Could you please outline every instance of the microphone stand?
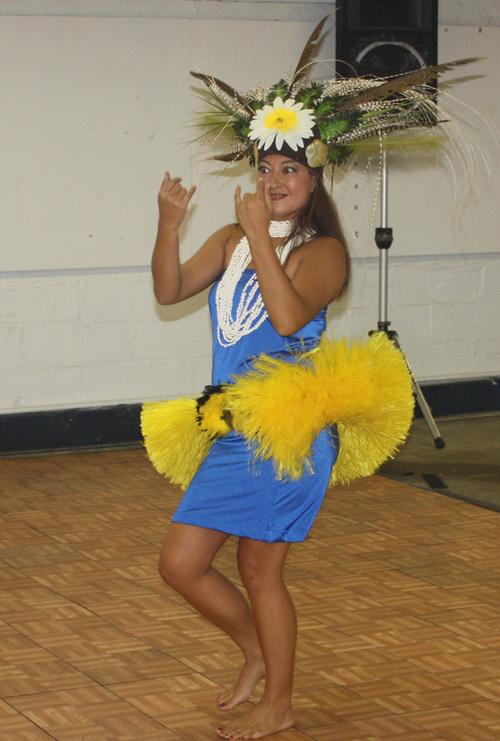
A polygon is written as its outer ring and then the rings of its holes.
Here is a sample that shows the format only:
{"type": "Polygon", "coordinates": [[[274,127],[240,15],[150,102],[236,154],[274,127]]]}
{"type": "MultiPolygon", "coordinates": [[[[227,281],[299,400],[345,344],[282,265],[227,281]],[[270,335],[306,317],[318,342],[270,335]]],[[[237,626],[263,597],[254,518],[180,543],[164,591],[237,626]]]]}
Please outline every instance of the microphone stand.
{"type": "MultiPolygon", "coordinates": [[[[388,264],[389,250],[393,241],[393,230],[388,225],[388,168],[386,147],[381,146],[381,197],[380,226],[375,231],[375,241],[379,250],[379,320],[377,326],[379,331],[385,332],[388,337],[403,354],[406,363],[411,376],[413,388],[417,402],[433,438],[436,448],[441,449],[445,447],[445,442],[440,433],[425,398],[400,345],[397,331],[389,329],[391,323],[388,319],[388,264]]],[[[368,334],[373,334],[374,330],[368,334]]]]}

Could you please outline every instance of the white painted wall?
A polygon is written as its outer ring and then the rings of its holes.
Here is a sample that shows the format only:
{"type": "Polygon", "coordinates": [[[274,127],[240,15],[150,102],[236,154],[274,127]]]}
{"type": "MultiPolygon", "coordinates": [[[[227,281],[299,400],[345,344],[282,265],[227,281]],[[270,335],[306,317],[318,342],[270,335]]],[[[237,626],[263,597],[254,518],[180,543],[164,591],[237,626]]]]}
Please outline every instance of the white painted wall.
{"type": "MultiPolygon", "coordinates": [[[[113,247],[113,260],[106,263],[96,251],[92,259],[82,260],[82,243],[73,244],[56,224],[53,253],[42,254],[44,262],[15,262],[4,241],[0,279],[0,412],[107,405],[197,393],[210,379],[211,342],[205,295],[177,307],[158,307],[153,299],[148,268],[150,242],[154,234],[157,151],[147,153],[144,178],[134,153],[134,177],[140,194],[138,201],[149,216],[140,247],[120,261],[119,247],[113,247]],[[61,259],[47,262],[56,253],[61,259]]],[[[389,314],[418,380],[499,375],[500,249],[498,245],[499,209],[492,208],[483,213],[480,224],[483,233],[492,237],[484,244],[465,245],[452,233],[445,249],[431,243],[436,234],[442,242],[442,219],[429,222],[425,250],[403,247],[402,227],[397,228],[391,253],[389,314]]],[[[279,44],[273,63],[280,71],[291,65],[313,24],[325,13],[325,3],[235,2],[144,0],[23,0],[0,0],[0,15],[25,15],[23,22],[53,19],[63,31],[66,17],[91,16],[83,22],[102,23],[102,33],[109,33],[109,20],[116,16],[175,17],[184,25],[196,18],[198,40],[189,60],[205,72],[220,62],[220,49],[210,49],[210,34],[202,32],[220,18],[230,19],[232,27],[254,31],[257,17],[278,18],[266,27],[265,43],[286,31],[288,45],[279,44]]],[[[361,247],[355,244],[353,286],[348,295],[330,310],[330,324],[336,334],[359,335],[376,326],[378,283],[376,248],[371,246],[369,219],[364,215],[365,233],[361,247]]],[[[453,24],[453,33],[462,38],[459,26],[487,26],[486,33],[495,33],[500,20],[496,0],[457,3],[450,0],[441,3],[441,36],[447,24],[453,24]]],[[[207,217],[201,219],[194,213],[184,255],[190,253],[207,229],[207,217]]],[[[227,78],[244,88],[254,72],[239,58],[227,78]]],[[[219,204],[221,195],[214,197],[214,189],[232,188],[205,178],[199,187],[219,204]]],[[[344,216],[353,224],[354,203],[346,196],[343,203],[344,216]]],[[[202,166],[183,163],[187,175],[202,175],[202,166]]],[[[490,138],[487,143],[489,160],[495,164],[499,155],[490,138]]],[[[464,49],[450,46],[451,58],[462,56],[464,49]]],[[[397,218],[405,224],[405,213],[398,207],[397,218]]],[[[346,181],[335,190],[346,194],[346,181]]],[[[148,147],[141,139],[139,131],[137,147],[148,147]]],[[[93,217],[88,202],[84,214],[93,217]]],[[[410,202],[406,219],[413,218],[410,202]]],[[[51,180],[44,185],[50,196],[51,180]]],[[[214,213],[214,225],[222,215],[214,213]]]]}
{"type": "MultiPolygon", "coordinates": [[[[211,343],[205,294],[175,307],[157,307],[152,296],[150,277],[146,271],[114,272],[105,273],[47,274],[2,279],[3,306],[1,328],[3,346],[0,391],[5,411],[78,407],[167,398],[198,392],[210,381],[211,343]]],[[[391,265],[391,295],[390,318],[418,379],[473,377],[500,373],[500,344],[498,340],[498,287],[500,283],[500,256],[476,255],[467,257],[395,258],[391,265]]],[[[376,258],[355,262],[353,286],[347,297],[329,310],[329,325],[336,335],[363,335],[368,329],[376,327],[378,268],[376,258]]]]}

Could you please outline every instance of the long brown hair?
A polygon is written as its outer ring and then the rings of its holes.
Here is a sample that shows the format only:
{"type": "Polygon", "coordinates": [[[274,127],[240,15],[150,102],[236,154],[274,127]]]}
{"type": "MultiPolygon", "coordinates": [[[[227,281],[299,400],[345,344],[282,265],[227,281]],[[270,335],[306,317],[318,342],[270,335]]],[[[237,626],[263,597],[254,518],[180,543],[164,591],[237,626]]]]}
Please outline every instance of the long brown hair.
{"type": "Polygon", "coordinates": [[[342,289],[336,298],[341,296],[347,289],[350,281],[351,271],[350,257],[346,238],[343,231],[337,208],[323,183],[322,172],[309,170],[315,182],[315,186],[308,201],[295,218],[291,237],[303,232],[312,232],[316,237],[328,236],[338,240],[344,249],[346,276],[342,289]]]}

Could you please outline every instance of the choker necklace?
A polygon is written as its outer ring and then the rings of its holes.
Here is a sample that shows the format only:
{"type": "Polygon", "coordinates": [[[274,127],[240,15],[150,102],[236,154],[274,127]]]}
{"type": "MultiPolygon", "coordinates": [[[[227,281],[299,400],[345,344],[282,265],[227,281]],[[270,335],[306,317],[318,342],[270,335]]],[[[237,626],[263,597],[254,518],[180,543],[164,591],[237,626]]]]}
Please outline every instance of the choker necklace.
{"type": "MultiPolygon", "coordinates": [[[[244,286],[234,314],[233,309],[235,289],[244,271],[252,260],[248,241],[245,235],[235,248],[229,264],[217,287],[215,295],[215,302],[217,317],[217,335],[220,345],[227,347],[234,345],[244,336],[253,332],[264,322],[268,315],[263,303],[255,271],[244,286]]],[[[286,239],[292,231],[293,221],[271,221],[269,227],[269,235],[274,238],[284,238],[283,242],[278,246],[276,251],[282,266],[292,249],[304,241],[304,235],[299,235],[292,240],[286,239]]]]}
{"type": "Polygon", "coordinates": [[[293,221],[280,221],[272,220],[269,225],[269,235],[274,238],[285,237],[289,236],[292,230],[293,225],[293,221]]]}

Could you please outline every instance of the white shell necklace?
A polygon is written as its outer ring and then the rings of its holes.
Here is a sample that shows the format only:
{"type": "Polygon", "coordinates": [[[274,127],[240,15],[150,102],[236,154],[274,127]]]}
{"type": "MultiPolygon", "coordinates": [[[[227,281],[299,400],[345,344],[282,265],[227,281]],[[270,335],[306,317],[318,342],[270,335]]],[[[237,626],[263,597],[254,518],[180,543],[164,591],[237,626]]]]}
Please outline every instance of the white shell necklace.
{"type": "MultiPolygon", "coordinates": [[[[228,266],[217,287],[215,295],[215,302],[217,317],[217,337],[221,346],[226,347],[234,345],[244,336],[253,332],[264,322],[268,315],[263,303],[256,275],[254,271],[244,286],[233,319],[233,308],[235,289],[244,271],[251,261],[250,247],[245,235],[235,248],[228,266]]],[[[276,238],[284,238],[283,242],[278,246],[276,251],[282,266],[292,249],[304,240],[304,235],[299,235],[293,240],[285,239],[292,231],[293,221],[271,221],[269,227],[269,236],[276,238]]]]}

